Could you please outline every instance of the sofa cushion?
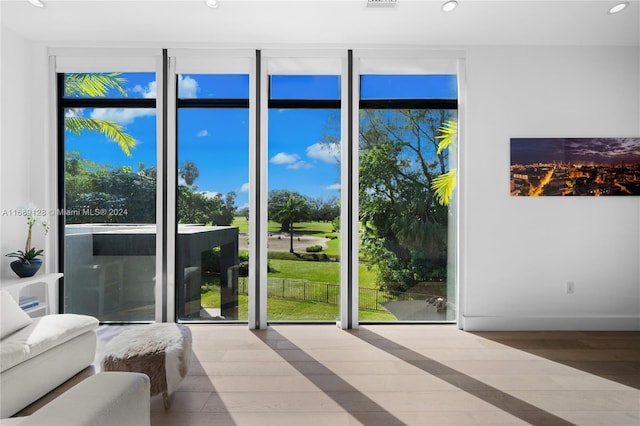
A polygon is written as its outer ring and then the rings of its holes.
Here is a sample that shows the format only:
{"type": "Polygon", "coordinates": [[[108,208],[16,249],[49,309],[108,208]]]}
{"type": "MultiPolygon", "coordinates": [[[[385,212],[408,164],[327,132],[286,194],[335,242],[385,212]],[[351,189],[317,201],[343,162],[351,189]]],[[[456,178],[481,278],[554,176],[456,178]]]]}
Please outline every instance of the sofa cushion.
{"type": "Polygon", "coordinates": [[[48,315],[35,319],[31,324],[2,340],[0,347],[0,372],[10,368],[86,332],[96,330],[99,324],[98,320],[91,316],[72,314],[61,314],[57,315],[48,315]]]}
{"type": "Polygon", "coordinates": [[[24,311],[7,291],[0,290],[0,312],[1,316],[0,329],[0,339],[4,339],[7,336],[27,326],[32,323],[32,318],[24,311]]]}
{"type": "Polygon", "coordinates": [[[65,392],[30,416],[13,418],[18,420],[13,422],[2,419],[2,424],[37,426],[47,425],[72,426],[113,426],[132,425],[141,426],[150,424],[150,391],[149,378],[144,374],[128,372],[108,372],[91,376],[65,392]]]}

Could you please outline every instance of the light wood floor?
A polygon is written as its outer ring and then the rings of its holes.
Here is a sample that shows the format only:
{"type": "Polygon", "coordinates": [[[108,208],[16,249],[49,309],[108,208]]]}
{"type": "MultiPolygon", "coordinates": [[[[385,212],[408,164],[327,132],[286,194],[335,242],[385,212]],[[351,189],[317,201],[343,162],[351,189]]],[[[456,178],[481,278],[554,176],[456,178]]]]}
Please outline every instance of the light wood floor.
{"type": "MultiPolygon", "coordinates": [[[[195,352],[192,366],[179,391],[173,395],[171,409],[165,410],[160,396],[152,398],[152,425],[171,425],[430,425],[640,425],[640,332],[495,332],[467,333],[449,325],[369,325],[353,331],[343,331],[328,325],[276,325],[261,331],[249,331],[246,326],[222,325],[192,325],[195,352]]],[[[119,328],[108,328],[112,335],[119,328]]]]}

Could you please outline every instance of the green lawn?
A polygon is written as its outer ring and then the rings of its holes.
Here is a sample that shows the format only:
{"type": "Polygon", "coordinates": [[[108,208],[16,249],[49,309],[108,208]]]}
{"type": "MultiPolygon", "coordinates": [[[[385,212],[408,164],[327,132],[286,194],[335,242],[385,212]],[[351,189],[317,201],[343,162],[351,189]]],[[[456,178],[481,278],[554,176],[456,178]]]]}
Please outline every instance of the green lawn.
{"type": "MultiPolygon", "coordinates": [[[[320,222],[315,221],[311,222],[299,222],[294,224],[294,232],[298,233],[325,236],[338,235],[338,233],[334,233],[332,224],[329,222],[320,222]]],[[[243,216],[235,216],[231,226],[239,227],[239,233],[249,233],[249,221],[243,216]]],[[[274,221],[268,221],[268,227],[267,225],[268,232],[279,232],[281,229],[281,224],[274,221]]]]}
{"type": "Polygon", "coordinates": [[[231,226],[235,226],[239,228],[239,233],[248,233],[249,231],[249,222],[246,217],[242,216],[236,216],[233,221],[231,225],[231,226]]]}
{"type": "MultiPolygon", "coordinates": [[[[340,266],[338,262],[303,261],[293,260],[269,259],[270,266],[278,272],[270,272],[267,276],[277,278],[302,279],[309,281],[332,283],[340,283],[340,266]]],[[[369,269],[364,263],[359,264],[359,285],[363,288],[376,288],[376,279],[375,272],[369,269]]]]}
{"type": "MultiPolygon", "coordinates": [[[[274,298],[268,298],[267,304],[268,308],[268,320],[275,321],[298,321],[302,320],[323,321],[334,321],[338,319],[339,315],[339,309],[338,305],[289,300],[274,298]]],[[[360,310],[359,315],[360,320],[365,321],[395,321],[396,319],[392,314],[386,311],[378,311],[360,310]]],[[[202,295],[202,306],[206,308],[220,308],[220,297],[219,288],[213,288],[202,295]]],[[[238,320],[245,321],[248,319],[248,296],[244,295],[238,295],[238,320]]]]}
{"type": "Polygon", "coordinates": [[[270,259],[269,262],[271,268],[279,272],[272,272],[267,275],[270,277],[280,278],[303,279],[318,282],[339,283],[339,263],[335,262],[304,261],[290,260],[270,259]]]}
{"type": "Polygon", "coordinates": [[[326,241],[327,249],[323,252],[328,255],[327,256],[331,257],[335,257],[340,255],[340,242],[339,233],[337,238],[326,241]]]}
{"type": "MultiPolygon", "coordinates": [[[[276,271],[268,274],[269,278],[304,280],[311,282],[330,283],[340,283],[340,262],[317,261],[311,260],[314,256],[322,259],[324,255],[334,259],[340,257],[340,234],[333,231],[332,223],[326,222],[301,222],[294,225],[294,232],[330,238],[339,237],[327,241],[327,249],[319,254],[278,252],[269,252],[269,263],[270,269],[276,271]]],[[[333,321],[338,319],[339,313],[338,305],[298,300],[289,300],[271,297],[268,300],[268,319],[281,321],[292,320],[326,320],[333,321]]],[[[376,288],[376,274],[366,264],[361,262],[359,266],[359,287],[364,288],[376,288]]],[[[366,321],[394,321],[395,317],[390,313],[384,310],[376,311],[360,310],[360,319],[366,321]]],[[[202,302],[205,307],[220,307],[219,288],[213,287],[202,295],[202,302]]],[[[235,217],[232,225],[238,227],[240,233],[247,233],[249,229],[249,223],[245,217],[235,217]]],[[[239,319],[246,320],[248,303],[247,296],[239,295],[239,319]]],[[[280,224],[273,221],[268,221],[268,232],[280,232],[280,224]]]]}

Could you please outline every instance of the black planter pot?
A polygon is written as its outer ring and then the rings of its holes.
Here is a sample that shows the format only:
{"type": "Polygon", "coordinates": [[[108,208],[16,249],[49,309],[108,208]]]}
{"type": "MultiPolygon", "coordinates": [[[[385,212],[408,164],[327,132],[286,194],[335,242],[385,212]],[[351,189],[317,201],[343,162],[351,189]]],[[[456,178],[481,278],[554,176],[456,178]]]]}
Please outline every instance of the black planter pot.
{"type": "Polygon", "coordinates": [[[11,269],[21,278],[34,276],[40,268],[42,264],[42,259],[34,259],[29,262],[31,263],[23,262],[17,260],[10,263],[11,269]]]}

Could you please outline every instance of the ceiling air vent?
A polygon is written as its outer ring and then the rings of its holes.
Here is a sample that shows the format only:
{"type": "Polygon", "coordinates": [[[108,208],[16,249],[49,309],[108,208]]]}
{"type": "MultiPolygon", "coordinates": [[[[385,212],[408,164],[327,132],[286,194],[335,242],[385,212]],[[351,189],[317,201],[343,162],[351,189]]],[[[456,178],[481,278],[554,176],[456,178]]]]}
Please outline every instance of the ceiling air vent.
{"type": "Polygon", "coordinates": [[[396,6],[397,0],[367,0],[366,3],[366,7],[369,8],[393,8],[396,6]]]}

